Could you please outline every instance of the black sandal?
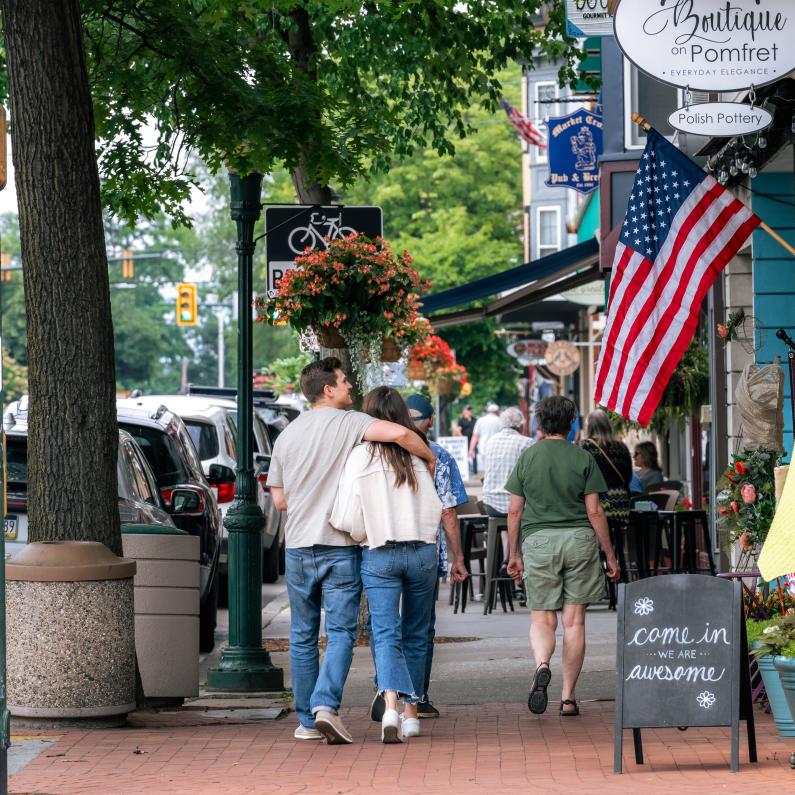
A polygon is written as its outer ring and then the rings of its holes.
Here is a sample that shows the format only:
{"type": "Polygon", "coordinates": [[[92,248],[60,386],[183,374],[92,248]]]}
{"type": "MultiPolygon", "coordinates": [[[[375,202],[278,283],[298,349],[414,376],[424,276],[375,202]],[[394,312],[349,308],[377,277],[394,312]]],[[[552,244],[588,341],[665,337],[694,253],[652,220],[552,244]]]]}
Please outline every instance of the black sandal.
{"type": "Polygon", "coordinates": [[[561,701],[560,708],[560,713],[559,713],[561,717],[567,717],[578,716],[580,713],[579,708],[575,699],[566,699],[561,701]],[[574,709],[570,711],[564,711],[564,705],[574,706],[574,709]]]}
{"type": "Polygon", "coordinates": [[[531,713],[540,715],[546,711],[548,705],[547,688],[551,680],[551,672],[548,663],[542,662],[536,670],[531,687],[528,699],[528,707],[531,713]]]}

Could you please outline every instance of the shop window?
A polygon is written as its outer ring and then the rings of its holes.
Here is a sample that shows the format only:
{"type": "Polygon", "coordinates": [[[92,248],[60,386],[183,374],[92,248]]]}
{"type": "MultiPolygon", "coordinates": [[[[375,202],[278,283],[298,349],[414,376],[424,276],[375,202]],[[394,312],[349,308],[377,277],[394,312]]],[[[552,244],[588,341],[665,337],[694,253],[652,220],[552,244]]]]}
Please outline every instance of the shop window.
{"type": "Polygon", "coordinates": [[[632,111],[640,113],[656,130],[670,140],[673,136],[675,131],[668,122],[669,115],[684,103],[682,93],[678,88],[660,82],[640,71],[624,57],[625,148],[628,150],[644,148],[646,141],[646,132],[631,120],[632,111]]]}

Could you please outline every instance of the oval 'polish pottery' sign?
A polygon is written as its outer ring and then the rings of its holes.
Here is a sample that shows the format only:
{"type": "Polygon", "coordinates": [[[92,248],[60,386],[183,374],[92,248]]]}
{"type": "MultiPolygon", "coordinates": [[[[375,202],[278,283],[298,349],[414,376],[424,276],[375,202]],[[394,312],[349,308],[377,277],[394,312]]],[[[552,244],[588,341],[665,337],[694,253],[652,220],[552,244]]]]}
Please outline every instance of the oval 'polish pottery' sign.
{"type": "Polygon", "coordinates": [[[615,36],[626,57],[639,68],[659,80],[679,87],[712,92],[735,91],[776,81],[795,69],[795,3],[791,0],[746,0],[730,2],[722,0],[621,0],[614,21],[615,36]]]}
{"type": "Polygon", "coordinates": [[[765,129],[773,123],[773,115],[762,108],[745,104],[725,102],[715,102],[713,103],[699,103],[678,109],[669,116],[669,122],[674,128],[683,132],[712,137],[730,137],[748,135],[765,129]]]}

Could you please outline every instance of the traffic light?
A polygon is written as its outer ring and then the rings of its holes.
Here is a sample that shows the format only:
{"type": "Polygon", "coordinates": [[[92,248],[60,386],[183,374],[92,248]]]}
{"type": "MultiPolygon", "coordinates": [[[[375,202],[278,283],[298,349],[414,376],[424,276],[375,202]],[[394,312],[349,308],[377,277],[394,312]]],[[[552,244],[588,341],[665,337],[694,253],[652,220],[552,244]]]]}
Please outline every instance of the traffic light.
{"type": "Polygon", "coordinates": [[[124,250],[122,253],[121,268],[122,278],[131,279],[134,277],[134,265],[133,252],[130,250],[124,250]]]}
{"type": "Polygon", "coordinates": [[[0,268],[3,268],[0,272],[0,279],[3,281],[11,281],[12,277],[12,272],[10,269],[12,261],[11,254],[7,252],[0,253],[0,268]]]}
{"type": "Polygon", "coordinates": [[[193,326],[197,325],[198,318],[197,303],[197,285],[190,283],[179,283],[177,287],[176,322],[178,326],[193,326]]]}

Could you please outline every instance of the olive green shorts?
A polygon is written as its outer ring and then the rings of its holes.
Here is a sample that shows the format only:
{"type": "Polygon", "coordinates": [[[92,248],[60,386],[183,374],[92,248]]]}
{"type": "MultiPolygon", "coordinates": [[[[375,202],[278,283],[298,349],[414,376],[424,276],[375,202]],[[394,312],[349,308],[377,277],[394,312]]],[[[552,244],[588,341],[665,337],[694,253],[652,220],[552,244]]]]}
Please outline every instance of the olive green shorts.
{"type": "Polygon", "coordinates": [[[537,531],[523,540],[522,546],[528,607],[533,610],[558,610],[565,604],[588,604],[600,600],[604,594],[604,576],[600,561],[595,533],[591,527],[568,529],[553,529],[537,531]]]}

